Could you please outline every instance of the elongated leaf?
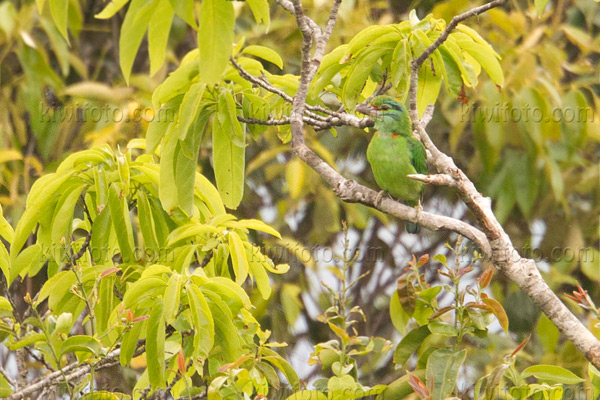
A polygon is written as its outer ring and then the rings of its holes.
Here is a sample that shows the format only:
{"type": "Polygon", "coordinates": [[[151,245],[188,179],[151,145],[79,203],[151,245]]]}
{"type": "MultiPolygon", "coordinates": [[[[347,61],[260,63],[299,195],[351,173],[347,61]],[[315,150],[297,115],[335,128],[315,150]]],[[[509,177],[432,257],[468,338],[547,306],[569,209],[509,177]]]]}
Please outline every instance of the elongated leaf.
{"type": "Polygon", "coordinates": [[[253,276],[256,281],[257,286],[264,300],[268,300],[272,292],[270,284],[269,277],[264,267],[261,262],[254,257],[252,257],[252,250],[246,247],[246,257],[250,270],[251,275],[253,276]]]}
{"type": "Polygon", "coordinates": [[[267,61],[271,62],[277,66],[281,69],[283,69],[283,61],[281,57],[277,52],[270,48],[264,46],[254,45],[250,45],[243,49],[243,54],[249,54],[267,61]]]}
{"type": "Polygon", "coordinates": [[[521,378],[526,378],[532,376],[538,379],[551,384],[557,383],[570,384],[576,384],[584,381],[584,380],[568,370],[559,366],[549,365],[535,365],[527,368],[521,373],[521,378]]]}
{"type": "Polygon", "coordinates": [[[2,206],[0,204],[0,236],[10,244],[13,240],[14,236],[14,230],[12,227],[5,218],[3,214],[2,206]]]}
{"type": "Polygon", "coordinates": [[[423,342],[431,333],[427,325],[414,329],[407,334],[401,341],[398,345],[394,354],[393,360],[395,364],[404,365],[411,355],[417,351],[420,347],[423,342]]]}
{"type": "Polygon", "coordinates": [[[64,192],[57,204],[57,207],[54,214],[52,226],[52,243],[60,243],[62,238],[63,241],[70,242],[71,228],[75,206],[85,185],[83,184],[72,187],[71,191],[64,192]]]}
{"type": "Polygon", "coordinates": [[[220,79],[229,61],[231,55],[233,40],[233,33],[235,22],[235,18],[233,6],[231,2],[219,0],[204,0],[201,5],[199,12],[198,47],[200,56],[199,73],[201,81],[210,84],[216,84],[220,79]]]}
{"type": "Polygon", "coordinates": [[[119,60],[122,73],[126,82],[129,83],[129,81],[134,60],[153,13],[156,6],[157,0],[132,0],[122,25],[119,40],[119,60]]]}
{"type": "Polygon", "coordinates": [[[128,0],[114,0],[107,4],[106,6],[101,12],[95,15],[95,18],[102,19],[106,19],[110,18],[118,12],[122,7],[130,1],[128,0]]]}
{"type": "Polygon", "coordinates": [[[133,324],[133,327],[125,332],[123,339],[121,343],[121,351],[119,356],[120,364],[123,366],[128,366],[137,348],[137,342],[143,327],[148,321],[144,321],[133,324]]]}
{"type": "Polygon", "coordinates": [[[172,214],[179,204],[177,184],[175,179],[176,155],[178,144],[178,140],[173,131],[173,125],[170,125],[169,130],[165,137],[161,154],[160,173],[159,197],[163,208],[168,214],[172,214]]]}
{"type": "Polygon", "coordinates": [[[500,303],[496,300],[492,298],[482,298],[483,302],[490,306],[494,315],[495,315],[504,331],[508,334],[509,322],[508,317],[504,309],[500,303]]]}
{"type": "Polygon", "coordinates": [[[233,268],[235,275],[235,280],[239,285],[243,284],[246,279],[248,275],[249,269],[248,261],[246,257],[246,253],[243,242],[238,234],[234,232],[229,232],[228,236],[229,240],[229,247],[233,268]]]}
{"type": "Polygon", "coordinates": [[[242,199],[244,186],[245,152],[245,136],[239,123],[235,117],[235,104],[232,97],[228,92],[220,96],[219,103],[218,116],[213,122],[213,160],[217,185],[220,194],[226,207],[232,209],[236,209],[242,199]]]}
{"type": "Polygon", "coordinates": [[[13,240],[11,244],[10,253],[12,259],[14,260],[34,228],[38,224],[38,219],[43,211],[53,205],[52,198],[60,187],[72,176],[73,172],[69,172],[60,175],[53,173],[45,175],[36,181],[33,185],[28,196],[26,204],[26,209],[19,221],[16,227],[13,240]]]}
{"type": "Polygon", "coordinates": [[[206,358],[214,345],[215,335],[215,324],[211,310],[202,292],[195,285],[187,285],[186,289],[192,315],[192,323],[194,330],[194,355],[201,357],[206,358]]]}
{"type": "Polygon", "coordinates": [[[167,324],[172,323],[177,315],[179,309],[180,299],[181,284],[180,275],[176,274],[172,274],[168,281],[166,289],[164,295],[164,317],[167,324]]]}
{"type": "Polygon", "coordinates": [[[458,377],[459,370],[463,363],[466,357],[466,350],[461,350],[457,352],[446,349],[438,349],[430,355],[427,362],[426,375],[426,382],[433,382],[432,400],[443,400],[450,396],[456,385],[456,381],[458,377]]]}
{"type": "Polygon", "coordinates": [[[121,197],[122,194],[117,186],[113,184],[110,189],[109,196],[109,205],[112,224],[117,236],[117,239],[123,262],[127,263],[131,262],[135,259],[133,251],[134,247],[133,236],[130,225],[125,221],[130,219],[127,202],[125,197],[121,197]]]}
{"type": "Polygon", "coordinates": [[[203,224],[199,223],[189,223],[178,228],[172,231],[167,238],[167,245],[172,246],[177,242],[191,238],[193,238],[198,235],[202,235],[208,233],[215,234],[220,232],[220,230],[210,225],[203,224]]]}
{"type": "Polygon", "coordinates": [[[28,274],[32,276],[37,273],[44,262],[42,247],[37,243],[28,247],[19,254],[14,261],[11,267],[9,279],[10,283],[19,275],[23,277],[28,274]]]}
{"type": "Polygon", "coordinates": [[[233,316],[230,309],[222,299],[216,294],[208,290],[203,290],[202,292],[206,298],[212,315],[214,320],[215,334],[215,343],[220,346],[223,356],[225,362],[233,362],[241,356],[241,344],[237,329],[233,323],[233,316]]]}
{"type": "Polygon", "coordinates": [[[148,375],[150,383],[154,389],[165,387],[165,354],[164,350],[165,342],[165,326],[163,314],[163,304],[159,300],[153,307],[152,312],[148,321],[147,325],[145,349],[146,349],[146,356],[148,375]]]}
{"type": "Polygon", "coordinates": [[[140,302],[144,298],[163,294],[167,283],[163,279],[153,276],[148,277],[135,281],[127,290],[123,298],[123,305],[125,309],[133,307],[140,302]]]}
{"type": "Polygon", "coordinates": [[[250,7],[254,17],[255,21],[259,24],[261,23],[269,27],[270,23],[270,10],[268,0],[246,0],[246,2],[250,7]]]}
{"type": "Polygon", "coordinates": [[[497,85],[502,85],[504,82],[504,77],[501,66],[493,52],[490,52],[488,48],[478,43],[467,41],[458,41],[460,47],[475,59],[483,68],[494,82],[497,85]]]}
{"type": "Polygon", "coordinates": [[[169,0],[158,0],[158,3],[154,12],[149,22],[148,29],[148,44],[150,63],[150,75],[154,75],[160,68],[163,64],[165,56],[165,52],[172,22],[174,12],[169,0]]]}
{"type": "Polygon", "coordinates": [[[194,17],[194,0],[169,0],[173,9],[178,16],[192,27],[192,28],[197,29],[197,24],[194,17]]]}
{"type": "Polygon", "coordinates": [[[69,42],[67,28],[68,18],[69,0],[50,0],[50,9],[52,17],[55,23],[57,28],[68,44],[69,42]]]}

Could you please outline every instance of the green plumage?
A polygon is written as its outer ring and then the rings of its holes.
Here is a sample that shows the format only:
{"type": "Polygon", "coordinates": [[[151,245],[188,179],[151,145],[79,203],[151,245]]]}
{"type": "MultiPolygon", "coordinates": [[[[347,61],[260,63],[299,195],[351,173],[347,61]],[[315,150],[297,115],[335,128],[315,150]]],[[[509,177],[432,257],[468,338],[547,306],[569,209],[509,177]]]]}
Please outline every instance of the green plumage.
{"type": "MultiPolygon", "coordinates": [[[[426,155],[425,149],[421,142],[414,138],[412,134],[412,125],[405,107],[390,96],[378,96],[371,104],[376,113],[374,118],[376,131],[367,149],[367,158],[370,164],[376,181],[380,188],[411,206],[416,206],[420,200],[423,187],[423,183],[406,177],[410,174],[427,174],[426,155]]],[[[411,223],[407,223],[407,231],[416,234],[419,230],[418,225],[411,223]]]]}

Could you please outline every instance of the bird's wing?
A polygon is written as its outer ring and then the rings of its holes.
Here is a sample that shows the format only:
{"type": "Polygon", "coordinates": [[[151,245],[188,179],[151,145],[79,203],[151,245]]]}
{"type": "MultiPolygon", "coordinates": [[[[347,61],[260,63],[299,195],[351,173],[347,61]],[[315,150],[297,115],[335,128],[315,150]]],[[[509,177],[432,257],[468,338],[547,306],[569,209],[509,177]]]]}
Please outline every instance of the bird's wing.
{"type": "Polygon", "coordinates": [[[427,158],[426,151],[422,143],[414,138],[411,138],[408,140],[410,157],[411,162],[417,173],[422,174],[428,174],[427,165],[427,158]]]}

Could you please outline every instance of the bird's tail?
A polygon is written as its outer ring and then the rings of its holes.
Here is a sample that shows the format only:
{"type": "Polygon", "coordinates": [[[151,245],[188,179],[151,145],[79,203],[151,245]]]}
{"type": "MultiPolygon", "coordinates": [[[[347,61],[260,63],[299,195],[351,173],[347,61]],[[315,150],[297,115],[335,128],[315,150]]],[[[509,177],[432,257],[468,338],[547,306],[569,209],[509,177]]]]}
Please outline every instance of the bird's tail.
{"type": "Polygon", "coordinates": [[[406,225],[406,231],[409,233],[414,234],[418,234],[420,231],[420,227],[418,224],[410,222],[406,222],[405,227],[406,225]]]}
{"type": "MultiPolygon", "coordinates": [[[[408,221],[405,223],[406,231],[409,233],[414,234],[418,234],[420,231],[420,227],[417,223],[409,222],[408,221]]],[[[417,201],[405,201],[405,204],[411,207],[415,207],[420,203],[417,201]]]]}

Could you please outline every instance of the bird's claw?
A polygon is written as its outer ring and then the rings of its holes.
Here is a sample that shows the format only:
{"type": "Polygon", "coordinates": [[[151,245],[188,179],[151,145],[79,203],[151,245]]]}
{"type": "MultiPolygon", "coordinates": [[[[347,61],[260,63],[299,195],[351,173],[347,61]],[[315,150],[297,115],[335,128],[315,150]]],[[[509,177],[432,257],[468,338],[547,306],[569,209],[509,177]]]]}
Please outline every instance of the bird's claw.
{"type": "Polygon", "coordinates": [[[423,210],[422,203],[421,205],[421,201],[419,198],[417,206],[415,207],[416,209],[416,221],[418,222],[420,218],[420,215],[423,210]]]}
{"type": "Polygon", "coordinates": [[[375,200],[375,206],[378,207],[379,207],[381,202],[383,199],[383,197],[387,195],[387,193],[385,190],[381,190],[377,195],[376,199],[375,200]]]}

